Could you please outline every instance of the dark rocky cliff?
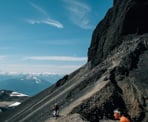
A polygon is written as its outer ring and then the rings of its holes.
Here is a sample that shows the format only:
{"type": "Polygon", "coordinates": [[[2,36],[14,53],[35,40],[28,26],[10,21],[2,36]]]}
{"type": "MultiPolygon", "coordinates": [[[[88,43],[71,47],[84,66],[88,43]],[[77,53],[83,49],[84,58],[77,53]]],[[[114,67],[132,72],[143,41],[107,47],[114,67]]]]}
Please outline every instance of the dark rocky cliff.
{"type": "Polygon", "coordinates": [[[97,26],[93,33],[91,44],[88,53],[88,61],[91,61],[91,64],[93,68],[95,66],[107,57],[113,49],[117,47],[124,41],[126,41],[122,38],[130,34],[141,35],[145,33],[148,33],[148,20],[147,16],[148,6],[148,1],[146,0],[114,0],[114,5],[108,12],[105,17],[97,26]]]}
{"type": "Polygon", "coordinates": [[[113,121],[113,109],[120,108],[124,112],[128,113],[131,118],[136,122],[148,122],[148,112],[147,114],[148,106],[148,39],[148,21],[147,17],[148,5],[148,0],[114,0],[114,4],[112,8],[108,12],[105,17],[97,26],[93,33],[90,47],[88,51],[88,63],[81,67],[81,68],[70,74],[65,76],[65,77],[49,88],[43,91],[30,99],[16,109],[15,112],[8,112],[4,114],[0,115],[0,122],[17,122],[19,121],[24,122],[30,122],[34,121],[39,122],[54,122],[52,121],[61,122],[105,122],[109,119],[113,121]],[[50,108],[56,101],[60,106],[60,110],[61,117],[56,120],[54,120],[50,117],[51,113],[50,108]]]}

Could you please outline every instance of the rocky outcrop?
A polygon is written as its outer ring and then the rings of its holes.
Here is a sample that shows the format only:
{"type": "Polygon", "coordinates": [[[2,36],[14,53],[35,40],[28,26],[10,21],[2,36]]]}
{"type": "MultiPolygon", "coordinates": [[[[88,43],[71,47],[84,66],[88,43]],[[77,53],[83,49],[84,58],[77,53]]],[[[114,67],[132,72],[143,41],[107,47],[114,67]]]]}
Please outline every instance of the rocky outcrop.
{"type": "Polygon", "coordinates": [[[104,122],[109,122],[113,121],[113,109],[119,108],[131,118],[135,122],[148,122],[148,112],[147,114],[148,106],[148,63],[148,23],[147,19],[148,1],[146,0],[114,0],[114,4],[112,8],[108,12],[105,17],[97,26],[93,33],[90,47],[88,51],[88,62],[83,66],[79,69],[72,73],[66,76],[60,80],[55,84],[49,88],[43,91],[37,95],[26,101],[15,110],[15,112],[7,112],[4,114],[0,115],[0,122],[15,122],[19,121],[24,122],[30,122],[34,121],[39,122],[53,122],[50,109],[56,101],[60,106],[60,115],[59,119],[53,121],[67,122],[72,121],[104,122]]]}
{"type": "MultiPolygon", "coordinates": [[[[101,68],[103,64],[108,65],[106,72],[102,75],[105,77],[104,80],[109,80],[109,82],[100,90],[99,90],[92,96],[88,99],[84,101],[79,106],[75,107],[72,111],[72,113],[78,113],[82,115],[86,118],[91,122],[96,122],[101,119],[107,118],[108,119],[113,119],[113,111],[115,108],[119,108],[123,111],[127,113],[132,117],[130,118],[137,120],[137,122],[141,121],[146,122],[148,119],[146,110],[147,110],[146,104],[148,103],[147,99],[148,93],[148,82],[147,84],[148,76],[148,70],[147,66],[148,58],[148,50],[147,46],[144,41],[148,39],[148,34],[143,34],[145,35],[140,35],[136,37],[134,36],[129,36],[124,39],[128,39],[127,40],[123,42],[120,46],[111,52],[109,56],[107,56],[106,60],[102,62],[97,65],[98,68],[101,68]]],[[[93,68],[94,69],[97,67],[93,68]]]]}
{"type": "Polygon", "coordinates": [[[97,26],[93,33],[92,39],[90,47],[88,51],[88,61],[92,62],[91,63],[92,68],[93,67],[95,66],[106,58],[114,48],[118,47],[123,41],[127,41],[121,38],[123,37],[130,34],[141,35],[145,33],[148,33],[148,20],[146,11],[148,11],[148,1],[146,0],[114,0],[114,5],[108,12],[105,17],[97,26]]]}
{"type": "Polygon", "coordinates": [[[28,99],[29,99],[29,96],[24,94],[12,91],[4,90],[0,90],[0,112],[4,112],[11,109],[14,109],[23,102],[28,99]]]}

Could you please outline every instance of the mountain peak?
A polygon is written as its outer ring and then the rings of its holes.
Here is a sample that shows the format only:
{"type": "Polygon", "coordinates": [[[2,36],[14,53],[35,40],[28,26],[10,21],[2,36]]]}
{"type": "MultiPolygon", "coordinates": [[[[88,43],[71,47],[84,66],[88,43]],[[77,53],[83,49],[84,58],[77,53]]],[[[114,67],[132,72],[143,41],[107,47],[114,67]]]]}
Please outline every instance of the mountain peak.
{"type": "Polygon", "coordinates": [[[148,20],[147,16],[146,11],[148,11],[148,5],[147,0],[130,0],[126,1],[114,0],[114,5],[108,12],[104,18],[97,26],[93,33],[90,47],[88,51],[88,61],[90,61],[92,67],[95,66],[107,57],[114,48],[118,47],[124,41],[129,41],[132,39],[130,38],[126,40],[122,38],[129,35],[133,35],[133,37],[140,35],[147,34],[148,32],[148,20]]]}

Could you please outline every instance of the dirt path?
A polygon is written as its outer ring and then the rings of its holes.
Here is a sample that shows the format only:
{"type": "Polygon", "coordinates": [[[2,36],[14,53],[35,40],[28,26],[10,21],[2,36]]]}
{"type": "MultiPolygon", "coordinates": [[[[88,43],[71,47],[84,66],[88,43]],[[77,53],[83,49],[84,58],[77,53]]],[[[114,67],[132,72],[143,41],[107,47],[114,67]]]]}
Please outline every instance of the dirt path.
{"type": "MultiPolygon", "coordinates": [[[[91,91],[87,91],[89,92],[87,93],[82,97],[81,97],[75,101],[73,102],[67,107],[60,111],[60,114],[66,116],[67,116],[68,113],[75,107],[82,103],[82,101],[90,97],[102,88],[110,81],[106,81],[100,82],[105,78],[103,77],[95,83],[94,86],[91,91]]],[[[58,122],[58,120],[54,120],[51,118],[48,119],[44,122],[55,122],[53,121],[58,122]]],[[[66,122],[70,122],[68,121],[63,121],[66,122]]]]}

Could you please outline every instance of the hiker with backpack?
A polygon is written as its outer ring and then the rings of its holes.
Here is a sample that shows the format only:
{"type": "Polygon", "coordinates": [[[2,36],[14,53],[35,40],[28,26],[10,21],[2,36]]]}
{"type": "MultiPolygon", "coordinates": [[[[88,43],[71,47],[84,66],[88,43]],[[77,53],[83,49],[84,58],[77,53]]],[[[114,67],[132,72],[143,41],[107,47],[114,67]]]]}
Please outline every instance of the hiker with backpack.
{"type": "Polygon", "coordinates": [[[59,118],[59,106],[56,102],[53,107],[53,117],[57,118],[58,116],[59,118]]]}

